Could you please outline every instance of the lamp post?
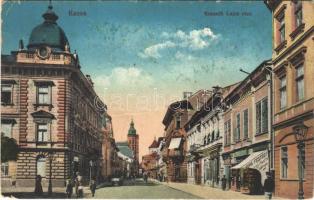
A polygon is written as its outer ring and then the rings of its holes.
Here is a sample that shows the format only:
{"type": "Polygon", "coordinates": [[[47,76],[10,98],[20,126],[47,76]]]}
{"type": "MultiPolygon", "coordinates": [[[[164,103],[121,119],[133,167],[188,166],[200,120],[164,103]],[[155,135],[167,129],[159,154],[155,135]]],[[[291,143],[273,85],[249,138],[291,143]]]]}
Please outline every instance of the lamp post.
{"type": "Polygon", "coordinates": [[[304,199],[303,182],[303,172],[301,166],[304,161],[303,160],[303,149],[305,146],[305,141],[308,128],[307,126],[306,126],[302,123],[298,124],[293,127],[293,132],[297,143],[298,153],[298,166],[299,182],[299,186],[298,199],[304,199]]]}

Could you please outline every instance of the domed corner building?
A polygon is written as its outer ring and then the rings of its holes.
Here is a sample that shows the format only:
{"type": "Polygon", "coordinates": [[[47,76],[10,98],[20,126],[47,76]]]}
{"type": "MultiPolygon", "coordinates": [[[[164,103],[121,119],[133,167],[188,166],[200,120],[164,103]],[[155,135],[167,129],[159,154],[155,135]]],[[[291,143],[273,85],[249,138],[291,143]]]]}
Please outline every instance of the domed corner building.
{"type": "Polygon", "coordinates": [[[43,23],[35,27],[31,32],[27,48],[24,48],[23,40],[19,42],[19,47],[18,51],[12,51],[10,55],[2,55],[1,98],[1,131],[5,136],[14,138],[19,146],[18,161],[3,162],[1,166],[3,187],[15,184],[19,187],[34,187],[36,175],[41,175],[44,191],[48,186],[51,177],[53,187],[64,186],[66,179],[75,178],[78,171],[88,183],[90,175],[99,178],[101,162],[102,131],[104,124],[102,123],[106,110],[106,106],[98,97],[94,90],[92,81],[89,75],[85,75],[81,72],[78,55],[71,52],[69,43],[66,35],[62,29],[57,23],[58,17],[53,10],[53,6],[49,5],[48,10],[42,15],[44,19],[43,23]]]}

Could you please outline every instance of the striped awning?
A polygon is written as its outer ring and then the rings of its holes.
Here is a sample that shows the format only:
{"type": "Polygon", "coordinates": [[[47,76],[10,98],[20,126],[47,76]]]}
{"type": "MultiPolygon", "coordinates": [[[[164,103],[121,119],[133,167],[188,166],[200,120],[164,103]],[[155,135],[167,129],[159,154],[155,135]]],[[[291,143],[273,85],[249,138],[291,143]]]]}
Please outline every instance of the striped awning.
{"type": "Polygon", "coordinates": [[[180,146],[182,138],[181,137],[179,138],[172,138],[169,146],[168,149],[178,149],[180,146]]]}

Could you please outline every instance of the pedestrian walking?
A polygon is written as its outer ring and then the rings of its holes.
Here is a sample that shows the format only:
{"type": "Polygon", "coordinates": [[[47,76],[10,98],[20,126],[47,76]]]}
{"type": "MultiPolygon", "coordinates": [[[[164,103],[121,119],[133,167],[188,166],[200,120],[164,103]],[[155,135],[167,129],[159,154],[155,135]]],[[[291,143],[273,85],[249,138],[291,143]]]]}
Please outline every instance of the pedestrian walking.
{"type": "Polygon", "coordinates": [[[83,187],[82,182],[79,182],[78,191],[78,198],[83,198],[83,187]]]}
{"type": "Polygon", "coordinates": [[[266,172],[266,175],[267,177],[264,182],[264,186],[265,198],[268,199],[272,199],[272,194],[274,190],[274,185],[275,187],[274,181],[270,173],[271,172],[266,172]]]}
{"type": "Polygon", "coordinates": [[[79,198],[80,194],[79,193],[79,187],[82,186],[83,188],[82,183],[82,177],[79,172],[76,173],[75,184],[75,190],[77,198],[79,198]]]}
{"type": "Polygon", "coordinates": [[[143,177],[145,183],[147,183],[148,176],[147,172],[144,172],[143,177]]]}
{"type": "Polygon", "coordinates": [[[67,198],[71,198],[73,192],[73,188],[72,181],[69,179],[68,178],[66,185],[66,190],[67,198]]]}
{"type": "Polygon", "coordinates": [[[227,180],[224,174],[221,180],[222,186],[222,190],[226,190],[226,184],[227,180]]]}
{"type": "Polygon", "coordinates": [[[91,178],[90,184],[90,188],[92,195],[92,197],[94,197],[96,188],[96,182],[94,178],[92,180],[91,178]]]}
{"type": "Polygon", "coordinates": [[[241,177],[238,175],[236,178],[236,185],[237,191],[240,191],[241,187],[241,177]]]}
{"type": "Polygon", "coordinates": [[[42,185],[41,182],[42,178],[41,175],[37,175],[35,179],[35,189],[34,193],[37,195],[41,196],[43,193],[42,185]]]}

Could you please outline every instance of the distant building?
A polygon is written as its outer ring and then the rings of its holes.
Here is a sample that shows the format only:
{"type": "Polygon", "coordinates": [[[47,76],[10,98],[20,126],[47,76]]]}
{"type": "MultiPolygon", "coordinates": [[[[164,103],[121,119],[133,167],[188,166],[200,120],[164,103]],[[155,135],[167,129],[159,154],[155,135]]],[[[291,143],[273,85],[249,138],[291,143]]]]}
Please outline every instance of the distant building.
{"type": "Polygon", "coordinates": [[[103,177],[103,178],[107,179],[111,177],[115,172],[116,168],[117,156],[118,149],[115,143],[114,135],[113,130],[112,124],[112,120],[111,116],[106,113],[104,113],[103,118],[103,132],[102,153],[102,164],[101,173],[103,177]]]}
{"type": "Polygon", "coordinates": [[[166,167],[167,177],[168,181],[177,182],[187,182],[187,156],[186,158],[187,150],[187,135],[184,126],[190,118],[196,111],[200,109],[209,97],[204,90],[201,90],[188,97],[184,93],[184,100],[178,101],[170,104],[167,110],[162,122],[165,127],[165,145],[163,146],[161,154],[163,162],[166,163],[166,167]]]}
{"type": "Polygon", "coordinates": [[[158,140],[157,142],[155,138],[152,143],[149,147],[149,154],[142,156],[142,161],[141,166],[145,172],[147,172],[150,178],[152,178],[156,179],[159,172],[158,169],[158,161],[160,156],[159,153],[159,147],[158,140]]]}
{"type": "Polygon", "coordinates": [[[187,156],[188,160],[188,183],[209,185],[212,187],[220,187],[220,178],[223,176],[224,172],[222,156],[223,150],[223,134],[224,130],[223,123],[224,123],[223,116],[223,109],[221,103],[224,95],[232,90],[236,85],[236,84],[222,88],[215,87],[206,103],[195,113],[185,125],[185,129],[187,133],[188,152],[187,156]]]}
{"type": "Polygon", "coordinates": [[[43,186],[46,187],[51,177],[53,186],[64,186],[66,179],[74,177],[76,172],[80,172],[87,182],[91,174],[97,178],[100,174],[102,135],[102,114],[107,111],[104,103],[100,101],[94,90],[91,77],[83,74],[77,53],[70,52],[70,45],[63,30],[57,23],[58,16],[54,12],[51,5],[43,15],[43,23],[35,27],[31,33],[26,50],[21,40],[18,51],[14,51],[9,55],[2,55],[1,65],[1,131],[5,136],[15,138],[19,147],[18,161],[14,162],[1,163],[2,172],[1,177],[2,186],[10,185],[15,180],[18,187],[34,187],[35,175],[42,175],[43,186]]]}
{"type": "Polygon", "coordinates": [[[122,175],[126,178],[130,178],[129,177],[134,175],[135,171],[134,156],[132,148],[131,150],[127,142],[117,142],[116,144],[118,149],[118,153],[117,154],[121,161],[120,175],[122,175]]]}
{"type": "Polygon", "coordinates": [[[133,118],[132,121],[131,121],[127,136],[127,141],[129,146],[132,150],[134,153],[134,166],[136,175],[138,175],[139,163],[139,135],[138,135],[134,125],[133,118]]]}

